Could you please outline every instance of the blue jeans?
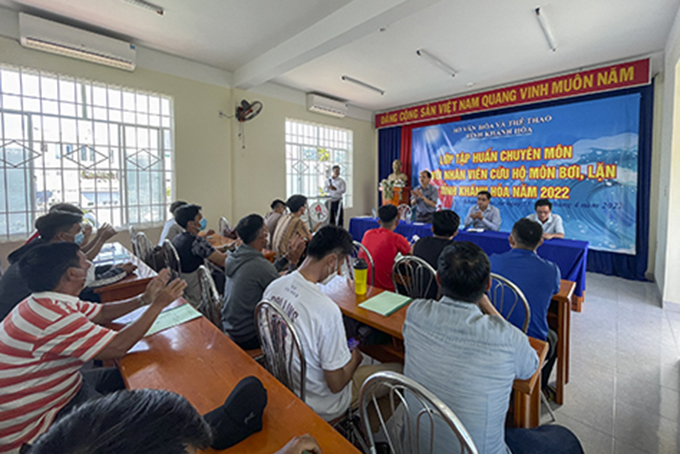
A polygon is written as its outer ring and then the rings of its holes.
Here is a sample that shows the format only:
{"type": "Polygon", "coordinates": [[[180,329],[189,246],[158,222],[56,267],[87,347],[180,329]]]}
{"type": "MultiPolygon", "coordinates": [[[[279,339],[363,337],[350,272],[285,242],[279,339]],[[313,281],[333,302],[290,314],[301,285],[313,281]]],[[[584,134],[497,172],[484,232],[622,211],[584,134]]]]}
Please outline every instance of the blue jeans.
{"type": "Polygon", "coordinates": [[[562,426],[556,425],[546,425],[531,429],[505,428],[505,441],[513,454],[583,454],[583,449],[577,437],[568,429],[562,426]]]}

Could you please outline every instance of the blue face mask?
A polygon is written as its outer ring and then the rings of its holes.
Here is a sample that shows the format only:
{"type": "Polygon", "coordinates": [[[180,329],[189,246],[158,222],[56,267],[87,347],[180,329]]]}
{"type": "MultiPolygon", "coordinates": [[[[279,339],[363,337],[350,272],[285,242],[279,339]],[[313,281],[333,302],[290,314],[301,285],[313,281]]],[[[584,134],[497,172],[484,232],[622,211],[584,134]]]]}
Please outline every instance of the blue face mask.
{"type": "Polygon", "coordinates": [[[83,243],[84,239],[84,233],[82,232],[80,232],[74,236],[74,241],[77,245],[81,245],[83,243]]]}
{"type": "Polygon", "coordinates": [[[200,225],[200,229],[201,231],[206,229],[207,227],[207,220],[206,218],[202,218],[199,225],[200,225]]]}

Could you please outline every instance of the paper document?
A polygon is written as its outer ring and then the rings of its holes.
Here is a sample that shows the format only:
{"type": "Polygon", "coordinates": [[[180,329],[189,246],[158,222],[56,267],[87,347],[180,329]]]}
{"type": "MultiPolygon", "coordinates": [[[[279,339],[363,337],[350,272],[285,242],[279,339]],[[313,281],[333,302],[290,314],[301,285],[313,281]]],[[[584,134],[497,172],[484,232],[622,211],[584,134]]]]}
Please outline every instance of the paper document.
{"type": "Polygon", "coordinates": [[[194,319],[203,315],[189,304],[184,304],[181,306],[166,310],[161,313],[145,335],[148,336],[194,319]]]}
{"type": "Polygon", "coordinates": [[[384,316],[388,316],[400,309],[412,301],[412,298],[387,291],[385,291],[367,300],[358,306],[371,311],[372,311],[384,316]]]}

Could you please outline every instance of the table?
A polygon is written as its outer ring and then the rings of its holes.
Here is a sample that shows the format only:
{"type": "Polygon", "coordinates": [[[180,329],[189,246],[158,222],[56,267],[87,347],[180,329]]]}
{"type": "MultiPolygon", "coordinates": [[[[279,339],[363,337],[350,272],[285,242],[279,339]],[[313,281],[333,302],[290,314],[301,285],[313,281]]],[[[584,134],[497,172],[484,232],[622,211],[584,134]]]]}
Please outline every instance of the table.
{"type": "MultiPolygon", "coordinates": [[[[370,297],[381,294],[384,290],[369,285],[365,295],[356,295],[353,281],[343,277],[338,277],[322,288],[324,293],[328,295],[339,307],[344,315],[388,334],[403,341],[402,329],[406,314],[408,305],[386,317],[358,306],[370,297]]],[[[525,428],[537,427],[540,422],[540,385],[540,375],[541,367],[539,367],[532,377],[526,380],[515,380],[513,386],[515,398],[514,421],[516,427],[525,428]]],[[[539,357],[539,364],[542,365],[548,351],[548,343],[531,337],[529,339],[531,345],[536,351],[539,357]]],[[[400,356],[403,362],[403,351],[400,356]]]]}
{"type": "MultiPolygon", "coordinates": [[[[572,309],[580,312],[585,297],[588,242],[568,239],[553,239],[544,241],[543,245],[536,250],[540,256],[557,264],[559,268],[563,279],[573,281],[577,284],[572,297],[572,309]]],[[[461,241],[469,241],[478,245],[489,255],[506,252],[511,249],[508,240],[509,233],[488,231],[478,233],[465,231],[459,231],[454,240],[461,241]]],[[[421,237],[432,236],[431,224],[400,221],[395,231],[410,240],[415,235],[421,237]]],[[[350,220],[349,230],[355,240],[361,241],[365,231],[379,226],[375,218],[368,217],[356,218],[350,220]]]]}
{"type": "MultiPolygon", "coordinates": [[[[223,404],[230,392],[240,380],[251,375],[260,379],[267,390],[268,401],[264,414],[262,431],[252,435],[237,445],[219,453],[273,453],[295,436],[308,433],[316,438],[325,453],[360,453],[326,422],[206,319],[201,317],[141,339],[118,364],[127,387],[131,389],[148,388],[169,390],[184,396],[202,415],[223,404]]],[[[127,322],[135,317],[134,313],[124,317],[116,322],[127,322]]],[[[180,298],[174,305],[186,302],[180,298]]],[[[214,453],[219,451],[209,450],[205,453],[214,453]]]]}
{"type": "Polygon", "coordinates": [[[548,322],[550,327],[557,332],[558,338],[557,350],[556,379],[556,395],[555,400],[557,404],[562,405],[564,401],[564,387],[569,380],[570,346],[570,319],[571,313],[570,309],[573,293],[576,286],[575,282],[562,279],[559,293],[552,297],[551,304],[548,314],[548,322]]]}
{"type": "MultiPolygon", "coordinates": [[[[213,247],[227,246],[231,246],[238,241],[237,240],[219,235],[218,232],[206,237],[206,238],[210,243],[213,247]]],[[[262,252],[265,257],[271,262],[273,263],[275,258],[276,253],[274,251],[267,249],[263,249],[262,252]]]]}
{"type": "Polygon", "coordinates": [[[96,265],[118,265],[126,262],[130,262],[137,266],[136,272],[113,284],[96,289],[95,293],[99,295],[102,303],[117,301],[133,297],[144,292],[148,283],[157,273],[144,262],[129,251],[119,243],[106,243],[101,251],[95,259],[93,263],[96,265]]]}

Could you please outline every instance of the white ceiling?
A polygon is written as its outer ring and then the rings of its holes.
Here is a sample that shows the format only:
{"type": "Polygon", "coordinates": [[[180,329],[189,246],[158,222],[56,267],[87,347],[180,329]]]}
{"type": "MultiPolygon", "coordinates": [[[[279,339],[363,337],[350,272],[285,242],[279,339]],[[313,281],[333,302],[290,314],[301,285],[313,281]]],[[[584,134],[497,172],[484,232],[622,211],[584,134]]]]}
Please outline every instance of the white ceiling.
{"type": "Polygon", "coordinates": [[[534,0],[159,0],[152,1],[165,9],[165,16],[160,16],[118,0],[0,0],[0,5],[128,39],[142,46],[179,56],[233,73],[235,86],[248,88],[270,81],[306,92],[316,91],[347,100],[353,105],[375,111],[500,85],[662,51],[679,6],[680,0],[548,0],[538,3],[534,0]],[[451,78],[416,55],[415,50],[421,48],[427,50],[457,70],[457,77],[451,78]],[[537,5],[545,13],[558,47],[557,52],[551,52],[534,15],[537,5]],[[340,80],[342,74],[354,77],[385,90],[384,96],[340,80]]]}

